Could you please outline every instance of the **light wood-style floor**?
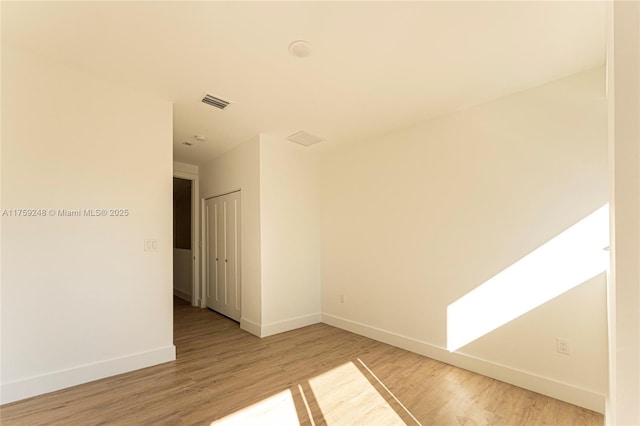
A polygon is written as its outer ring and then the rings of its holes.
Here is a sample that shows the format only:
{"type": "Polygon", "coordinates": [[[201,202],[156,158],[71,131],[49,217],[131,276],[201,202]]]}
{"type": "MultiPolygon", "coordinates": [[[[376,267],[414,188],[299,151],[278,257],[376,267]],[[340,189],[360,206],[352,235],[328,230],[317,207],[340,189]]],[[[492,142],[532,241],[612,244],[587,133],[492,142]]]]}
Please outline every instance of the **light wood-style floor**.
{"type": "Polygon", "coordinates": [[[602,415],[451,366],[323,324],[319,324],[262,339],[241,331],[236,323],[211,311],[194,308],[178,300],[175,305],[175,343],[177,347],[177,361],[109,378],[3,406],[0,415],[2,425],[206,425],[218,420],[220,424],[269,424],[338,425],[388,425],[392,424],[455,425],[604,425],[602,415]]]}

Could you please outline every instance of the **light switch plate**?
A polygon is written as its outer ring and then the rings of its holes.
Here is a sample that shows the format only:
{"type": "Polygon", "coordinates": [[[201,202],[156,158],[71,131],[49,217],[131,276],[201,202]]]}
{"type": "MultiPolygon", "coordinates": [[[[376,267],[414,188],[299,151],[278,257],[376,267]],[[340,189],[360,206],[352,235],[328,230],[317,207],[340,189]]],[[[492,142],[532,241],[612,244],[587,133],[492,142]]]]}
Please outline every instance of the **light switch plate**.
{"type": "Polygon", "coordinates": [[[144,251],[157,251],[157,248],[158,244],[156,239],[145,239],[144,242],[144,251]]]}

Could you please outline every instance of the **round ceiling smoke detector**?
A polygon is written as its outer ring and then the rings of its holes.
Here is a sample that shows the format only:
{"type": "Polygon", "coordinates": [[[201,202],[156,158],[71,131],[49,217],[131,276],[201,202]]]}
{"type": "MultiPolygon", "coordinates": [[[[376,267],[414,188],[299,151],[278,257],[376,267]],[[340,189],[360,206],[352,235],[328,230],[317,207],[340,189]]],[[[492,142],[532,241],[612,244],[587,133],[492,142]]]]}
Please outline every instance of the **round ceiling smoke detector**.
{"type": "Polygon", "coordinates": [[[289,45],[289,53],[294,56],[301,58],[309,56],[311,52],[311,45],[309,42],[302,40],[298,40],[293,42],[289,45]]]}

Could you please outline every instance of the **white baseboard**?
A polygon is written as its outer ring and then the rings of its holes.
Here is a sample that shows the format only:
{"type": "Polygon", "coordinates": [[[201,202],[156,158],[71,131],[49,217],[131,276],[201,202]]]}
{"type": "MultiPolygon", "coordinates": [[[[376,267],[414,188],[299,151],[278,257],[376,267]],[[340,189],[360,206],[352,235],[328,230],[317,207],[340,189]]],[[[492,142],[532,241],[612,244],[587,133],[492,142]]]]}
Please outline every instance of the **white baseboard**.
{"type": "Polygon", "coordinates": [[[178,289],[174,288],[173,291],[174,296],[178,297],[186,301],[190,304],[191,304],[191,299],[192,301],[191,295],[178,289]]]}
{"type": "Polygon", "coordinates": [[[292,330],[321,322],[321,316],[320,312],[315,314],[307,315],[262,325],[261,332],[261,337],[265,337],[292,330]]]}
{"type": "Polygon", "coordinates": [[[471,371],[538,393],[604,414],[605,406],[605,395],[535,374],[460,353],[450,352],[447,349],[405,336],[329,314],[322,313],[322,322],[385,343],[452,365],[471,371]]]}
{"type": "Polygon", "coordinates": [[[244,318],[241,319],[240,324],[240,328],[256,336],[261,338],[292,330],[321,322],[321,314],[319,313],[298,317],[262,325],[259,324],[244,318]]]}
{"type": "Polygon", "coordinates": [[[260,324],[254,322],[244,318],[241,318],[240,324],[240,328],[245,331],[258,337],[262,337],[261,334],[261,328],[260,324]]]}
{"type": "Polygon", "coordinates": [[[80,366],[43,375],[29,378],[8,383],[2,384],[0,393],[1,397],[0,403],[4,404],[89,382],[139,369],[175,360],[176,356],[175,345],[169,346],[146,352],[134,354],[99,362],[80,366]]]}

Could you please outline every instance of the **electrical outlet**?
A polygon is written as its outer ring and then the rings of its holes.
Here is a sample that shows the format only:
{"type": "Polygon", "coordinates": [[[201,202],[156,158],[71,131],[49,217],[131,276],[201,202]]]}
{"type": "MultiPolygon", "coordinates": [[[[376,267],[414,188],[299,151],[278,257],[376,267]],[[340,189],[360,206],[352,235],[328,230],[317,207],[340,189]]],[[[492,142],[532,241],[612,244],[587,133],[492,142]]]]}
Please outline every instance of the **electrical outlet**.
{"type": "Polygon", "coordinates": [[[570,349],[569,342],[567,339],[561,338],[557,338],[557,352],[565,355],[569,355],[570,353],[570,349]]]}

